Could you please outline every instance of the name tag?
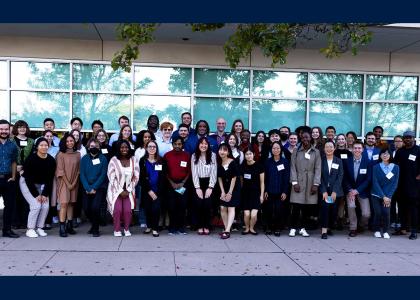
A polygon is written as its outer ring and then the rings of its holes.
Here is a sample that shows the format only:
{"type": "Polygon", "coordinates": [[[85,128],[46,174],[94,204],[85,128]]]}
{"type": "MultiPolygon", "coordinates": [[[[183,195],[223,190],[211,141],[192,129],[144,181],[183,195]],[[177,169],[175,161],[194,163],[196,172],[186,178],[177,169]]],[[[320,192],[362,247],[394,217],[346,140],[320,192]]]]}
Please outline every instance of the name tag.
{"type": "Polygon", "coordinates": [[[389,179],[390,179],[395,175],[391,172],[390,172],[385,176],[389,179]]]}
{"type": "Polygon", "coordinates": [[[310,159],[310,154],[309,153],[305,153],[305,159],[309,159],[308,160],[310,159]]]}
{"type": "Polygon", "coordinates": [[[133,151],[135,149],[134,145],[130,145],[130,147],[133,151]]]}
{"type": "Polygon", "coordinates": [[[26,141],[20,141],[19,144],[20,142],[20,146],[27,146],[28,144],[28,142],[26,141]]]}
{"type": "Polygon", "coordinates": [[[251,179],[251,174],[244,174],[244,178],[247,179],[251,179]]]}
{"type": "Polygon", "coordinates": [[[415,161],[416,160],[416,156],[411,154],[409,156],[409,160],[415,161]]]}
{"type": "Polygon", "coordinates": [[[339,164],[333,163],[332,164],[332,168],[334,169],[338,169],[339,168],[339,164]]]}
{"type": "Polygon", "coordinates": [[[340,157],[342,159],[348,159],[348,155],[346,154],[341,154],[340,157]]]}
{"type": "Polygon", "coordinates": [[[92,160],[93,165],[97,165],[100,164],[100,159],[98,158],[92,160]]]}
{"type": "Polygon", "coordinates": [[[236,158],[240,155],[238,152],[234,152],[236,153],[233,153],[233,157],[236,158]]]}
{"type": "Polygon", "coordinates": [[[362,174],[367,174],[367,169],[360,169],[359,173],[362,174]]]}
{"type": "Polygon", "coordinates": [[[372,158],[374,160],[378,160],[379,159],[379,155],[377,154],[375,155],[373,155],[372,158]]]}
{"type": "Polygon", "coordinates": [[[108,150],[105,148],[103,148],[102,150],[101,148],[101,152],[104,154],[108,154],[108,150]]]}
{"type": "Polygon", "coordinates": [[[284,170],[284,166],[285,165],[281,164],[277,166],[278,171],[284,170]]]}
{"type": "Polygon", "coordinates": [[[187,167],[187,162],[185,161],[181,161],[180,164],[181,167],[187,167]]]}
{"type": "Polygon", "coordinates": [[[159,165],[155,165],[155,171],[162,171],[162,166],[160,163],[159,165]]]}

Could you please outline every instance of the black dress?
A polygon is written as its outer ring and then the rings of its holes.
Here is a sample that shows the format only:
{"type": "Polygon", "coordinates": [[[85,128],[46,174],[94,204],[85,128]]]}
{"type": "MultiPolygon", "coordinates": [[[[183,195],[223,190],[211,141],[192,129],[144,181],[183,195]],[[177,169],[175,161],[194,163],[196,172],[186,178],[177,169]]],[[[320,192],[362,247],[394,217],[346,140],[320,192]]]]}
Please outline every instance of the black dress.
{"type": "Polygon", "coordinates": [[[260,197],[261,192],[260,187],[260,174],[264,173],[264,168],[262,164],[256,163],[249,165],[245,162],[240,169],[243,180],[242,192],[241,203],[241,208],[244,210],[252,210],[254,209],[259,210],[261,206],[260,197]]]}
{"type": "Polygon", "coordinates": [[[228,193],[230,186],[232,178],[236,177],[235,185],[232,194],[232,199],[228,202],[220,200],[220,205],[226,207],[238,207],[240,203],[240,173],[238,165],[235,160],[232,160],[226,170],[223,166],[219,165],[217,173],[218,179],[221,178],[222,180],[225,193],[228,193]]]}

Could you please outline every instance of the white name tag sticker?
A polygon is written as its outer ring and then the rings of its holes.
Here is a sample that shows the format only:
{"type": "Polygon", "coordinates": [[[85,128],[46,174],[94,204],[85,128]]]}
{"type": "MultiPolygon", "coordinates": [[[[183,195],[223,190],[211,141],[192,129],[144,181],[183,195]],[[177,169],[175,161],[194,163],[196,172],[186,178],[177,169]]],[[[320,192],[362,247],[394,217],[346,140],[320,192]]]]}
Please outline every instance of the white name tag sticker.
{"type": "Polygon", "coordinates": [[[244,178],[247,179],[251,179],[251,174],[244,174],[244,178]]]}
{"type": "Polygon", "coordinates": [[[408,159],[414,161],[416,160],[416,156],[411,154],[410,154],[408,159]]]}
{"type": "Polygon", "coordinates": [[[20,146],[27,146],[28,144],[28,142],[26,141],[20,141],[20,146]]]}
{"type": "Polygon", "coordinates": [[[277,166],[278,171],[284,170],[284,166],[285,165],[281,164],[277,166]]]}
{"type": "Polygon", "coordinates": [[[155,171],[162,171],[162,165],[161,164],[157,164],[156,166],[155,164],[155,171]]]}
{"type": "Polygon", "coordinates": [[[187,167],[187,162],[185,161],[181,161],[180,164],[181,167],[187,167]]]}
{"type": "Polygon", "coordinates": [[[346,154],[341,154],[340,157],[342,159],[348,159],[348,155],[346,154]]]}
{"type": "Polygon", "coordinates": [[[104,154],[108,154],[108,150],[105,148],[103,148],[102,150],[101,148],[101,152],[104,154]]]}
{"type": "Polygon", "coordinates": [[[233,157],[236,158],[240,155],[238,152],[234,152],[236,153],[233,153],[233,157]]]}
{"type": "Polygon", "coordinates": [[[309,153],[305,153],[305,159],[309,159],[308,160],[310,159],[310,154],[309,153]]]}
{"type": "Polygon", "coordinates": [[[130,147],[133,151],[135,149],[134,145],[130,145],[130,147]]]}
{"type": "Polygon", "coordinates": [[[390,179],[395,175],[391,172],[390,172],[385,176],[389,179],[390,179]]]}
{"type": "Polygon", "coordinates": [[[379,159],[379,155],[377,154],[375,155],[373,155],[372,158],[374,160],[378,160],[379,159]]]}
{"type": "Polygon", "coordinates": [[[339,169],[339,164],[333,163],[332,164],[332,168],[335,169],[339,169]]]}
{"type": "Polygon", "coordinates": [[[100,159],[98,158],[92,160],[93,165],[97,165],[100,164],[100,159]]]}
{"type": "Polygon", "coordinates": [[[360,172],[358,173],[363,174],[367,174],[367,169],[360,169],[360,172]]]}

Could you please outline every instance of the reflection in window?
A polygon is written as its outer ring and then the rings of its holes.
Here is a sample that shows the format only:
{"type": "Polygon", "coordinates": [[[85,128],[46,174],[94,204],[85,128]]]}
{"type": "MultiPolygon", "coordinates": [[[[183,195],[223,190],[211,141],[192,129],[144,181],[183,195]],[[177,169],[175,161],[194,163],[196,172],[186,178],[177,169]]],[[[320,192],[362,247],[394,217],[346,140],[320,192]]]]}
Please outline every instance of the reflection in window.
{"type": "Polygon", "coordinates": [[[8,100],[7,93],[6,91],[1,91],[0,89],[0,119],[4,119],[8,120],[9,118],[9,104],[8,100]]]}
{"type": "Polygon", "coordinates": [[[91,123],[96,119],[101,120],[104,124],[105,130],[119,130],[118,120],[119,116],[123,115],[130,116],[130,95],[98,94],[87,94],[75,93],[73,96],[73,117],[78,116],[85,122],[85,129],[90,129],[91,123]]]}
{"type": "Polygon", "coordinates": [[[175,68],[153,67],[135,67],[135,86],[136,92],[162,94],[191,94],[191,74],[192,72],[190,68],[175,68]]]}
{"type": "Polygon", "coordinates": [[[418,82],[417,77],[396,76],[374,75],[367,75],[366,90],[366,99],[373,100],[398,100],[415,101],[417,98],[417,88],[418,82]]]}
{"type": "Polygon", "coordinates": [[[70,100],[69,93],[41,92],[33,92],[11,91],[11,121],[14,122],[20,119],[27,121],[30,127],[36,127],[43,128],[43,120],[48,117],[52,117],[55,121],[56,127],[58,129],[63,129],[68,128],[68,123],[70,119],[70,100]]]}
{"type": "Polygon", "coordinates": [[[127,91],[127,92],[131,90],[131,77],[130,73],[127,73],[120,69],[114,72],[110,65],[86,64],[73,64],[73,88],[77,90],[100,91],[127,91]]]}
{"type": "Polygon", "coordinates": [[[318,126],[324,130],[331,125],[336,128],[337,133],[345,133],[348,131],[354,131],[359,136],[361,133],[362,107],[361,103],[330,101],[311,101],[310,106],[310,112],[309,123],[311,127],[318,126]]]}
{"type": "Polygon", "coordinates": [[[190,111],[190,97],[164,96],[138,96],[136,95],[134,99],[134,130],[137,132],[147,127],[147,120],[150,114],[154,114],[158,116],[160,123],[167,121],[171,122],[176,129],[181,121],[181,114],[186,111],[190,111]]]}
{"type": "Polygon", "coordinates": [[[27,88],[40,89],[63,89],[67,90],[70,89],[70,65],[63,63],[45,63],[23,62],[11,62],[11,84],[12,88],[16,88],[23,89],[27,88]]]}
{"type": "Polygon", "coordinates": [[[232,124],[235,119],[241,119],[243,122],[245,127],[248,128],[249,120],[248,114],[249,108],[249,100],[245,99],[223,98],[196,98],[194,102],[194,121],[196,122],[201,119],[208,121],[211,131],[216,131],[215,125],[216,121],[219,117],[223,117],[227,121],[226,131],[229,132],[231,128],[232,124]]]}
{"type": "Polygon", "coordinates": [[[254,133],[260,130],[264,130],[266,132],[274,128],[279,128],[282,126],[288,126],[293,130],[299,126],[305,124],[306,101],[282,100],[258,99],[254,99],[252,106],[252,114],[253,120],[252,125],[254,133]]]}
{"type": "Polygon", "coordinates": [[[253,71],[253,95],[256,96],[283,97],[293,97],[306,98],[307,73],[280,72],[262,71],[253,71]]]}
{"type": "Polygon", "coordinates": [[[249,96],[249,71],[243,70],[225,70],[203,69],[195,69],[195,73],[194,75],[195,81],[194,85],[196,94],[223,95],[249,96]]]}
{"type": "Polygon", "coordinates": [[[310,83],[310,98],[348,99],[362,99],[363,91],[363,75],[343,74],[321,73],[312,73],[310,83]]]}
{"type": "Polygon", "coordinates": [[[0,61],[0,89],[6,89],[7,87],[7,62],[5,61],[0,61]]]}
{"type": "Polygon", "coordinates": [[[366,103],[365,128],[366,132],[373,130],[374,126],[379,125],[384,128],[384,136],[392,137],[399,134],[403,134],[404,131],[409,130],[415,130],[416,116],[416,104],[403,104],[381,103],[366,103]]]}

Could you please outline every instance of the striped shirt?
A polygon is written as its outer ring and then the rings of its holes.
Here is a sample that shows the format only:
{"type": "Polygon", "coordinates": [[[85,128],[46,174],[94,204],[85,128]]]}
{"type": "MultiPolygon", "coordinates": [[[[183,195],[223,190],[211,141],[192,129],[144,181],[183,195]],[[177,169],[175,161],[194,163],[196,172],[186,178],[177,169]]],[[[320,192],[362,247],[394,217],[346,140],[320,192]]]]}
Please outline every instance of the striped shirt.
{"type": "Polygon", "coordinates": [[[196,165],[195,162],[195,158],[196,158],[195,154],[192,155],[191,160],[191,164],[193,183],[195,188],[200,188],[199,178],[210,178],[209,185],[209,187],[214,188],[217,178],[217,171],[216,154],[212,152],[211,157],[211,164],[207,165],[206,162],[205,158],[200,157],[196,165]]]}

